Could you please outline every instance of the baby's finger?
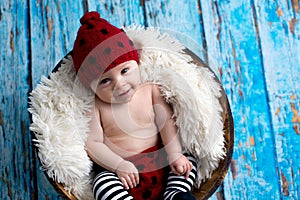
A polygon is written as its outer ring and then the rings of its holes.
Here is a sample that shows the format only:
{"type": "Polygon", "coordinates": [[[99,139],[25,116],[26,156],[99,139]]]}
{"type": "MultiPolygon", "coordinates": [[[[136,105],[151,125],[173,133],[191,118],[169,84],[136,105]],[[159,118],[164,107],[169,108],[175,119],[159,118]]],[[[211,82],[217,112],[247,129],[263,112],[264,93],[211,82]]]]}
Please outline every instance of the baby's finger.
{"type": "Polygon", "coordinates": [[[121,181],[125,188],[125,189],[129,189],[129,187],[127,183],[127,180],[123,177],[119,179],[121,180],[121,181]]]}
{"type": "Polygon", "coordinates": [[[127,183],[129,187],[129,188],[133,188],[134,186],[130,175],[128,175],[126,179],[127,183]]]}
{"type": "Polygon", "coordinates": [[[131,188],[135,187],[137,185],[134,173],[133,173],[129,175],[131,185],[130,183],[130,186],[131,188]]]}
{"type": "Polygon", "coordinates": [[[178,166],[177,168],[177,172],[181,175],[185,172],[185,168],[184,165],[182,166],[178,166]]]}
{"type": "Polygon", "coordinates": [[[190,174],[191,169],[190,171],[190,169],[186,171],[185,178],[188,179],[190,174]]]}
{"type": "Polygon", "coordinates": [[[185,178],[188,179],[193,166],[191,162],[188,163],[190,164],[188,164],[185,178]]]}
{"type": "Polygon", "coordinates": [[[136,185],[135,186],[138,184],[139,184],[139,174],[138,173],[134,173],[134,177],[136,185]]]}

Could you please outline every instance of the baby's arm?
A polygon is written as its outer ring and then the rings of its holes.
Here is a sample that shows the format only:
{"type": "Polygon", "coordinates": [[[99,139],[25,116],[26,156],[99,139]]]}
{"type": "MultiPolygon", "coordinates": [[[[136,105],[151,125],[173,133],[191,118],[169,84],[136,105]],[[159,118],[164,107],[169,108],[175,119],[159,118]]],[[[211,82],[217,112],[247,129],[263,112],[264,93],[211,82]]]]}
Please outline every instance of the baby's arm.
{"type": "Polygon", "coordinates": [[[125,160],[121,157],[112,151],[104,142],[103,130],[100,124],[100,115],[98,110],[94,107],[90,113],[87,114],[91,117],[90,127],[89,125],[90,131],[89,129],[88,137],[86,143],[86,150],[91,159],[99,165],[111,171],[116,172],[121,181],[126,189],[135,187],[139,182],[139,178],[138,171],[134,165],[130,162],[125,160]]]}
{"type": "Polygon", "coordinates": [[[167,104],[162,96],[159,88],[157,85],[153,85],[152,90],[152,96],[154,108],[155,116],[155,120],[160,132],[161,137],[167,153],[169,158],[170,165],[172,172],[176,174],[181,175],[185,174],[187,179],[192,168],[192,164],[182,153],[182,148],[179,135],[178,130],[172,117],[172,113],[171,107],[167,104]]]}

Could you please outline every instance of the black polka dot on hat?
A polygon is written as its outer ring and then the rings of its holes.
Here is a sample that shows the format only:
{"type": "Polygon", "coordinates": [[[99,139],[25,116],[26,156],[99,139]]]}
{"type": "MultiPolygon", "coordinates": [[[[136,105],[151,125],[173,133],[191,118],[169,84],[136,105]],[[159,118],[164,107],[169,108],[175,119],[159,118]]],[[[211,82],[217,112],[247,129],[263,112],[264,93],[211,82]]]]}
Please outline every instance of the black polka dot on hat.
{"type": "Polygon", "coordinates": [[[105,54],[109,55],[111,52],[111,48],[108,47],[104,50],[105,54]]]}
{"type": "Polygon", "coordinates": [[[124,48],[124,44],[120,41],[119,40],[118,45],[119,47],[124,48]]]}
{"type": "Polygon", "coordinates": [[[96,58],[94,57],[88,57],[88,62],[91,64],[95,64],[96,62],[96,58]]]}
{"type": "Polygon", "coordinates": [[[104,28],[99,31],[103,34],[108,34],[108,33],[107,29],[104,28]]]}
{"type": "Polygon", "coordinates": [[[142,198],[145,199],[149,199],[151,197],[152,193],[150,190],[146,190],[146,191],[142,193],[142,198]]]}
{"type": "Polygon", "coordinates": [[[85,43],[85,39],[84,38],[79,41],[80,46],[84,45],[85,43]]]}
{"type": "Polygon", "coordinates": [[[147,157],[152,158],[154,157],[154,152],[149,152],[147,155],[147,157]]]}
{"type": "Polygon", "coordinates": [[[134,46],[134,44],[132,40],[129,40],[129,44],[132,46],[134,46]]]}
{"type": "Polygon", "coordinates": [[[94,25],[88,23],[87,25],[87,29],[93,29],[94,27],[94,25]]]}

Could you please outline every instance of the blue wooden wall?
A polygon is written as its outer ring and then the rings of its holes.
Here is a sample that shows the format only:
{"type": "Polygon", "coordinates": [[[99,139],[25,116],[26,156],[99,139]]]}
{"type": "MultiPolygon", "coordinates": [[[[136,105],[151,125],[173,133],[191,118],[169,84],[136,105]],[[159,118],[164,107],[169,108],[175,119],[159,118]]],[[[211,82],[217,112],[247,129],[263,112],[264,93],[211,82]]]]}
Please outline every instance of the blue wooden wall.
{"type": "Polygon", "coordinates": [[[210,199],[300,199],[300,30],[300,0],[125,0],[0,0],[0,7],[0,114],[0,145],[1,149],[0,186],[0,199],[61,199],[48,182],[40,168],[32,143],[32,136],[29,130],[30,117],[27,111],[28,105],[28,94],[39,82],[41,75],[47,75],[64,55],[71,50],[79,25],[79,19],[86,10],[97,10],[104,17],[116,26],[129,25],[134,23],[146,26],[156,26],[177,34],[186,39],[186,44],[206,60],[219,75],[229,99],[235,123],[235,147],[231,166],[223,184],[210,199]]]}

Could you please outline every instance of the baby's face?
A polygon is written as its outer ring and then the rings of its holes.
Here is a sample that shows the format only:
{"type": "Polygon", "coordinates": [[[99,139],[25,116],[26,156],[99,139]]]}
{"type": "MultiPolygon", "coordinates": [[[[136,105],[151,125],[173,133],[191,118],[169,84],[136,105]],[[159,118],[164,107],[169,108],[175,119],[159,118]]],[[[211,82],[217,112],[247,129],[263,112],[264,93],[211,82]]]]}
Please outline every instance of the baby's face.
{"type": "Polygon", "coordinates": [[[130,101],[135,91],[141,83],[140,76],[139,67],[136,61],[132,60],[120,64],[108,71],[103,74],[97,82],[97,85],[91,87],[96,94],[103,102],[110,103],[126,103],[130,101]]]}

